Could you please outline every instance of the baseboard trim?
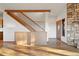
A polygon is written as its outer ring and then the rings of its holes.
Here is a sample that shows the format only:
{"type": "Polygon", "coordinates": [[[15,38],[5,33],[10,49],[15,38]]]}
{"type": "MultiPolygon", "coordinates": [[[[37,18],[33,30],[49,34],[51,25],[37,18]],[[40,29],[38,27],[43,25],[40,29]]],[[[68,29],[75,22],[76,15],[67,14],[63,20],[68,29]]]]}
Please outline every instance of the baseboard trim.
{"type": "Polygon", "coordinates": [[[57,39],[55,38],[47,38],[50,39],[57,39]]]}
{"type": "Polygon", "coordinates": [[[16,43],[16,41],[2,41],[5,43],[16,43]]]}

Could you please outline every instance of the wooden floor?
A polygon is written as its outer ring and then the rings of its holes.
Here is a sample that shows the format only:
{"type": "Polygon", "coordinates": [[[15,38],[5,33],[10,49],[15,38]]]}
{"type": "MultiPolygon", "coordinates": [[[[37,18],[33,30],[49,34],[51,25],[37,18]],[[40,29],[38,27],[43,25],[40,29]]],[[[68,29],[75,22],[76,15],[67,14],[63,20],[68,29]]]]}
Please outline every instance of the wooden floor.
{"type": "Polygon", "coordinates": [[[18,46],[20,45],[17,46],[16,44],[12,43],[4,43],[3,46],[0,47],[0,55],[3,56],[79,56],[79,49],[69,46],[63,43],[58,41],[58,42],[55,43],[57,44],[53,44],[53,43],[49,45],[45,46],[29,46],[23,47],[25,46],[18,46]]]}

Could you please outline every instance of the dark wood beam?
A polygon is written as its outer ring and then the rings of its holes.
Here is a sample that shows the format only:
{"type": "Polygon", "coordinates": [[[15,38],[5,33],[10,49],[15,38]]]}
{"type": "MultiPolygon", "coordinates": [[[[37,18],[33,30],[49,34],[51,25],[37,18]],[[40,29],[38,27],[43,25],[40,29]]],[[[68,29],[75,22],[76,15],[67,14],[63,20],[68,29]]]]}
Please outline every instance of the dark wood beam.
{"type": "Polygon", "coordinates": [[[50,10],[4,10],[7,12],[50,12],[50,10]]]}

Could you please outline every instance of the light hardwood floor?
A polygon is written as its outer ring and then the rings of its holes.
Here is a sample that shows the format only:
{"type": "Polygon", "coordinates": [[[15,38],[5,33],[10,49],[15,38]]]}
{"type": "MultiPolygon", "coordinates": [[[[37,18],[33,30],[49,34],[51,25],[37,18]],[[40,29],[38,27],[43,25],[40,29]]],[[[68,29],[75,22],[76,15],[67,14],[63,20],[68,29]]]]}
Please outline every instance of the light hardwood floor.
{"type": "MultiPolygon", "coordinates": [[[[47,45],[47,46],[27,46],[25,47],[25,46],[20,46],[20,45],[17,46],[15,43],[10,43],[9,41],[8,43],[4,43],[3,46],[0,47],[0,56],[79,56],[79,49],[67,45],[61,42],[60,41],[56,42],[56,44],[54,44],[52,43],[51,45],[47,45]],[[54,45],[54,46],[53,45],[54,45]]],[[[54,43],[55,43],[55,42],[54,43]]]]}

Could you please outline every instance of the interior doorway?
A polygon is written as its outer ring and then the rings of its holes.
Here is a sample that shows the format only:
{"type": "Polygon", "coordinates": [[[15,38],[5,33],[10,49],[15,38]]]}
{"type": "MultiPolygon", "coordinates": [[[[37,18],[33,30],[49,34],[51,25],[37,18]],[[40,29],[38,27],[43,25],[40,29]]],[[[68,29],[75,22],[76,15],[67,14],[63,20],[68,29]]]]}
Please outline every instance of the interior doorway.
{"type": "Polygon", "coordinates": [[[58,20],[57,22],[56,20],[56,36],[57,40],[61,40],[61,28],[62,20],[58,20]]]}
{"type": "Polygon", "coordinates": [[[64,19],[56,21],[56,38],[59,40],[61,40],[61,36],[65,36],[65,17],[64,19]]]}

